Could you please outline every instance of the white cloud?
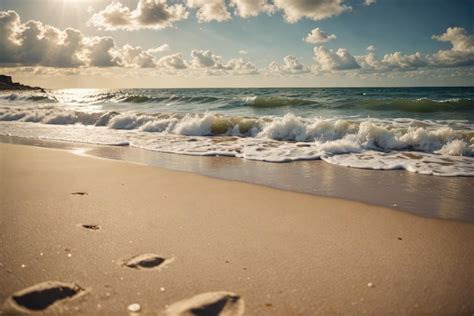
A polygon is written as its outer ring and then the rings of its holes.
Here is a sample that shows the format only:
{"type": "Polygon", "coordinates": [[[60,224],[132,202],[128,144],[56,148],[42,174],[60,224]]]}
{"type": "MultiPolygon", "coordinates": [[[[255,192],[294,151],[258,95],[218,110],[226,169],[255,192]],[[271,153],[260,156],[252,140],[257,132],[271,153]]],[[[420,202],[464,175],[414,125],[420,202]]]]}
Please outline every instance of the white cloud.
{"type": "Polygon", "coordinates": [[[245,18],[257,16],[262,13],[272,14],[276,8],[266,0],[231,0],[230,4],[236,8],[236,15],[245,18]]]}
{"type": "Polygon", "coordinates": [[[153,67],[155,62],[152,53],[165,50],[168,46],[166,44],[155,49],[147,50],[129,45],[119,48],[112,37],[86,37],[78,30],[69,28],[64,31],[37,21],[29,21],[22,23],[16,11],[0,11],[0,64],[7,65],[24,65],[65,68],[90,67],[153,67]]]}
{"type": "Polygon", "coordinates": [[[369,6],[376,3],[376,0],[364,0],[364,4],[365,6],[369,6]]]}
{"type": "Polygon", "coordinates": [[[375,47],[372,45],[367,48],[368,52],[367,55],[357,56],[356,59],[363,71],[384,72],[391,70],[415,70],[421,68],[432,68],[453,67],[470,66],[474,65],[474,37],[468,34],[463,28],[457,27],[450,27],[441,35],[435,35],[431,37],[435,40],[442,41],[451,43],[452,48],[447,50],[442,50],[430,55],[424,55],[419,52],[412,54],[404,54],[400,52],[396,52],[385,54],[381,60],[375,56],[375,47]]]}
{"type": "Polygon", "coordinates": [[[402,70],[406,71],[411,70],[416,70],[416,69],[428,66],[428,61],[427,57],[418,52],[413,54],[403,54],[400,52],[396,52],[385,54],[382,59],[377,58],[375,54],[375,47],[371,44],[367,49],[367,54],[365,55],[355,57],[361,69],[361,72],[386,72],[392,70],[402,70]]]}
{"type": "Polygon", "coordinates": [[[329,35],[325,32],[319,28],[315,28],[308,34],[304,40],[305,42],[313,44],[317,44],[326,42],[331,40],[336,39],[336,35],[333,34],[329,35]]]}
{"type": "Polygon", "coordinates": [[[227,74],[240,75],[246,75],[257,74],[258,70],[256,66],[252,63],[241,58],[237,58],[231,59],[226,63],[222,62],[222,57],[214,54],[209,50],[193,50],[191,53],[192,60],[189,63],[193,69],[204,69],[207,74],[214,75],[223,75],[227,74]]]}
{"type": "Polygon", "coordinates": [[[313,68],[316,72],[323,71],[345,70],[358,69],[361,67],[357,62],[354,56],[352,56],[346,48],[340,48],[335,52],[332,51],[323,46],[314,48],[314,62],[313,68]]]}
{"type": "Polygon", "coordinates": [[[148,49],[147,52],[151,54],[155,54],[165,52],[170,50],[170,48],[168,44],[164,44],[156,48],[148,49]]]}
{"type": "Polygon", "coordinates": [[[216,21],[221,22],[226,21],[231,19],[231,16],[227,8],[224,0],[187,0],[187,6],[191,8],[196,8],[197,12],[196,14],[199,22],[207,22],[216,21]]]}
{"type": "Polygon", "coordinates": [[[76,67],[86,64],[79,53],[83,50],[83,36],[80,31],[69,28],[63,31],[48,25],[44,25],[40,22],[36,21],[30,21],[22,23],[18,14],[14,11],[0,11],[0,64],[10,64],[39,65],[55,67],[76,67]]]}
{"type": "Polygon", "coordinates": [[[407,55],[403,54],[400,52],[393,52],[395,53],[386,54],[382,60],[382,64],[388,66],[389,68],[410,69],[415,69],[421,67],[427,66],[427,61],[425,56],[423,56],[418,52],[413,54],[407,55]]]}
{"type": "Polygon", "coordinates": [[[295,23],[305,17],[314,20],[320,20],[341,14],[342,13],[351,9],[352,8],[343,4],[344,0],[274,0],[274,4],[277,9],[283,10],[285,19],[288,23],[295,23]]]}
{"type": "Polygon", "coordinates": [[[299,74],[306,73],[310,72],[309,68],[304,65],[305,64],[300,63],[298,59],[294,56],[288,55],[283,58],[283,64],[278,64],[278,63],[274,61],[270,63],[269,68],[270,72],[282,74],[299,74]]]}
{"type": "Polygon", "coordinates": [[[193,50],[191,53],[192,60],[191,61],[191,65],[196,68],[208,68],[212,67],[218,69],[219,69],[223,68],[221,60],[222,60],[221,56],[214,55],[210,50],[193,50]]]}
{"type": "Polygon", "coordinates": [[[151,68],[155,67],[155,63],[154,56],[149,52],[154,50],[153,49],[145,51],[140,46],[135,47],[128,44],[121,49],[122,59],[125,66],[133,67],[146,68],[151,68]]]}
{"type": "Polygon", "coordinates": [[[177,71],[178,70],[186,69],[187,67],[186,62],[185,62],[182,54],[181,53],[178,53],[174,54],[161,57],[156,63],[156,65],[158,69],[169,73],[173,73],[177,71]]]}
{"type": "Polygon", "coordinates": [[[241,50],[240,49],[239,54],[246,55],[248,54],[248,51],[246,50],[241,50]]]}
{"type": "Polygon", "coordinates": [[[103,30],[125,30],[129,31],[143,29],[161,29],[171,27],[173,23],[188,18],[188,13],[184,5],[178,4],[168,5],[166,0],[139,0],[136,8],[132,10],[118,1],[114,1],[108,5],[105,9],[94,14],[89,20],[89,24],[103,30]]]}
{"type": "Polygon", "coordinates": [[[382,61],[377,58],[375,54],[375,47],[371,44],[367,49],[367,55],[357,56],[355,57],[357,62],[360,66],[361,70],[365,72],[370,71],[379,71],[379,72],[383,71],[388,70],[388,67],[382,63],[382,61]]]}
{"type": "Polygon", "coordinates": [[[443,35],[434,35],[431,37],[435,40],[452,43],[452,48],[448,50],[441,50],[431,56],[430,61],[433,66],[446,67],[467,66],[474,65],[474,36],[468,34],[464,28],[458,27],[449,27],[443,35]]]}
{"type": "Polygon", "coordinates": [[[86,52],[88,59],[88,65],[95,67],[108,67],[121,66],[122,62],[119,56],[119,53],[115,45],[114,40],[110,37],[96,37],[89,40],[88,47],[86,52]]]}
{"type": "Polygon", "coordinates": [[[233,58],[235,59],[231,59],[225,64],[224,68],[228,71],[233,75],[251,75],[258,74],[259,72],[256,66],[252,63],[248,61],[246,61],[242,58],[233,58]]]}

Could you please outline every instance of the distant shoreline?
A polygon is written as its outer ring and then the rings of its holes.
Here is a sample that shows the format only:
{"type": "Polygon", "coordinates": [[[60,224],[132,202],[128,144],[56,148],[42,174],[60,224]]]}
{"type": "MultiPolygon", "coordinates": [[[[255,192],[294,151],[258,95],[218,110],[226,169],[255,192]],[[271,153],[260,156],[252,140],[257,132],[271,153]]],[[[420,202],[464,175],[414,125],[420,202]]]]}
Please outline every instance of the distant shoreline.
{"type": "Polygon", "coordinates": [[[38,87],[33,87],[16,82],[13,82],[12,77],[10,76],[4,75],[0,75],[0,90],[5,91],[14,90],[12,91],[23,90],[40,90],[41,92],[45,92],[44,88],[38,87]]]}

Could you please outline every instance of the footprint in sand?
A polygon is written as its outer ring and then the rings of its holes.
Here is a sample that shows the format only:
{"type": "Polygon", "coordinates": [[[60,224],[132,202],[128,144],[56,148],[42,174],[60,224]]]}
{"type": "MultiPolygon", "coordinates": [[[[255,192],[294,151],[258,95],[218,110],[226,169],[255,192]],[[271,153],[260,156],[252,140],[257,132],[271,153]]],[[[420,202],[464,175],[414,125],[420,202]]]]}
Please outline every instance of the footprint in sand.
{"type": "Polygon", "coordinates": [[[167,259],[154,254],[144,254],[142,255],[135,256],[122,262],[122,266],[127,267],[132,269],[143,270],[160,269],[170,263],[175,259],[169,258],[167,259]]]}
{"type": "Polygon", "coordinates": [[[166,315],[171,316],[238,316],[243,315],[245,307],[244,301],[241,297],[234,293],[222,291],[220,292],[210,292],[197,295],[191,298],[180,301],[170,305],[166,311],[166,315]]]}
{"type": "Polygon", "coordinates": [[[50,306],[62,300],[75,298],[81,294],[85,293],[85,290],[76,284],[63,283],[61,282],[47,281],[24,289],[13,294],[9,299],[12,304],[16,309],[27,312],[36,311],[41,311],[46,309],[50,306]]]}
{"type": "Polygon", "coordinates": [[[100,225],[92,224],[79,224],[78,226],[91,230],[100,230],[101,228],[101,226],[100,225]]]}
{"type": "Polygon", "coordinates": [[[82,195],[80,196],[88,195],[88,193],[86,192],[72,192],[71,195],[82,195]]]}

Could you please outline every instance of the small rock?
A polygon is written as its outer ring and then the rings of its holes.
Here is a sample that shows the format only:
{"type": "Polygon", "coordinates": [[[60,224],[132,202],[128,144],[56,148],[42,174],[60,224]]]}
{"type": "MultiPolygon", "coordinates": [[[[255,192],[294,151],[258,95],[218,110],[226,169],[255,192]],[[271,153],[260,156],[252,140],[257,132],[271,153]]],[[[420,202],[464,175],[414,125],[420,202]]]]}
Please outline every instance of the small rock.
{"type": "Polygon", "coordinates": [[[134,313],[139,312],[141,308],[141,306],[139,304],[135,303],[134,304],[130,304],[128,307],[128,311],[134,313]]]}
{"type": "Polygon", "coordinates": [[[374,286],[375,285],[371,282],[370,281],[367,285],[368,287],[373,288],[374,286]]]}
{"type": "Polygon", "coordinates": [[[163,292],[165,291],[165,288],[164,287],[160,287],[160,291],[163,292]]]}

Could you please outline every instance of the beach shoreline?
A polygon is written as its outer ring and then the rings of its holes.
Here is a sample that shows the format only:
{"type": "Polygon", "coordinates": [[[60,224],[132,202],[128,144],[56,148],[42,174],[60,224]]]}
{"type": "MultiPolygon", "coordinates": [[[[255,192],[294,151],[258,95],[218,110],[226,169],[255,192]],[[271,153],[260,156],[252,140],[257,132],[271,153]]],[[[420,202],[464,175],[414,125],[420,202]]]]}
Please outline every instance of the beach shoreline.
{"type": "Polygon", "coordinates": [[[73,283],[85,290],[79,297],[58,302],[47,309],[46,313],[97,315],[102,314],[126,314],[129,304],[140,303],[140,315],[154,315],[166,312],[176,302],[204,293],[225,291],[237,294],[239,304],[231,307],[237,313],[244,308],[246,315],[424,314],[437,315],[471,314],[474,310],[471,298],[474,281],[472,271],[474,252],[469,242],[474,236],[474,224],[425,218],[366,204],[279,190],[251,184],[208,178],[196,174],[118,161],[84,157],[61,150],[0,143],[1,200],[0,293],[4,313],[12,312],[11,294],[46,281],[73,283]],[[124,266],[123,262],[135,256],[152,253],[163,257],[168,263],[158,270],[140,271],[124,266]]]}
{"type": "Polygon", "coordinates": [[[79,155],[123,161],[173,170],[195,173],[213,178],[267,186],[276,189],[347,200],[383,207],[424,217],[474,222],[474,206],[469,188],[474,184],[474,177],[440,177],[411,173],[404,170],[373,170],[350,168],[330,164],[320,160],[301,161],[286,163],[272,163],[248,160],[231,157],[182,155],[152,151],[131,146],[111,146],[48,140],[42,139],[0,135],[0,143],[6,143],[69,150],[79,155]],[[434,197],[433,191],[439,192],[434,197]]]}

